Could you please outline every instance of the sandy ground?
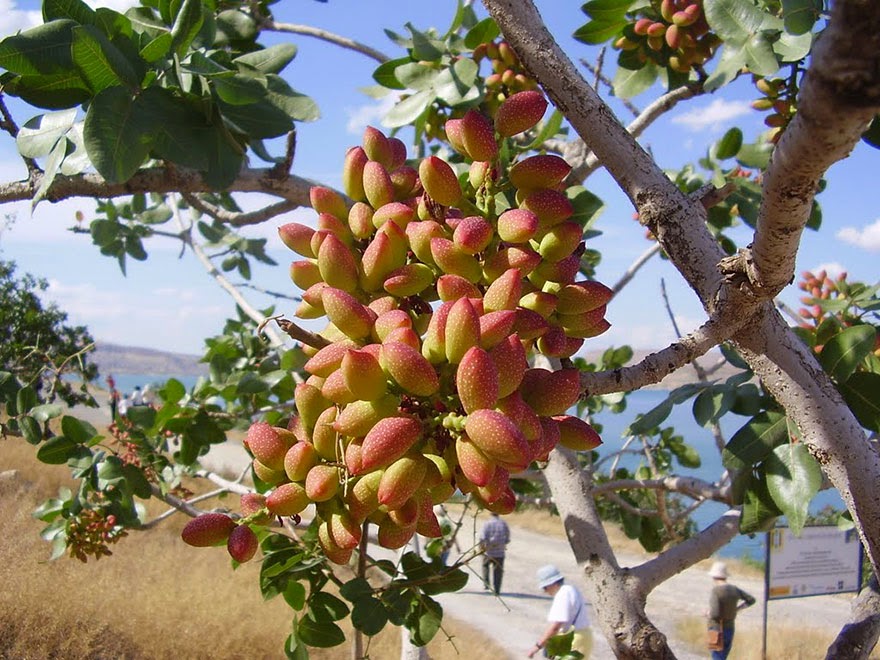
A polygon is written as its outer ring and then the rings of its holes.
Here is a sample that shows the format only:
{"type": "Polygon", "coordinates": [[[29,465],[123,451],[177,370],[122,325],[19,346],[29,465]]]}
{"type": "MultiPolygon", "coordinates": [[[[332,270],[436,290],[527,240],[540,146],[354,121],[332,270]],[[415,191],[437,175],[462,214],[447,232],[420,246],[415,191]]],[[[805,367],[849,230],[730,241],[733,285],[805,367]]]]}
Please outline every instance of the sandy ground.
{"type": "MultiPolygon", "coordinates": [[[[579,585],[578,569],[566,540],[512,527],[501,596],[497,597],[484,590],[481,577],[481,558],[470,562],[471,579],[462,591],[437,597],[446,613],[489,634],[507,653],[510,660],[522,660],[546,627],[545,617],[551,600],[536,587],[534,575],[538,567],[550,563],[555,564],[571,584],[579,585]]],[[[668,637],[676,656],[682,660],[705,658],[708,654],[691,651],[675,635],[675,623],[686,617],[700,617],[704,615],[712,582],[703,568],[693,567],[668,580],[648,595],[647,615],[668,637]]],[[[836,595],[771,601],[767,604],[769,636],[775,626],[786,625],[825,628],[836,634],[848,617],[852,595],[836,595]]],[[[214,446],[204,462],[205,466],[218,472],[238,473],[249,459],[241,444],[229,442],[214,446]]],[[[762,625],[764,584],[762,579],[732,577],[730,581],[758,598],[758,604],[740,613],[737,621],[739,630],[748,627],[759,631],[762,625]]],[[[593,659],[614,658],[601,631],[595,627],[593,659]]],[[[78,409],[74,412],[99,427],[109,419],[108,410],[102,409],[78,409]]],[[[644,559],[636,556],[618,555],[620,566],[633,566],[644,559]]],[[[597,621],[594,613],[599,604],[590,603],[590,621],[597,621]]],[[[469,537],[460,541],[463,550],[471,545],[469,537]]],[[[475,532],[462,529],[466,537],[475,532]]],[[[454,550],[449,561],[457,559],[454,550]]]]}

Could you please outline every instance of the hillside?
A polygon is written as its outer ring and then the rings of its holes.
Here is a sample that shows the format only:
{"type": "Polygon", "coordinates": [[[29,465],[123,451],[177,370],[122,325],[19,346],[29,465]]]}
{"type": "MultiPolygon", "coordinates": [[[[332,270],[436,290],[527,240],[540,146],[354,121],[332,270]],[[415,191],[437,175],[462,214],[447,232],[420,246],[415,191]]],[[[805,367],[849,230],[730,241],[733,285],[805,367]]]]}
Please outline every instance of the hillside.
{"type": "MultiPolygon", "coordinates": [[[[196,376],[208,374],[207,364],[199,362],[201,356],[168,352],[147,348],[126,346],[98,341],[96,350],[91,356],[103,375],[111,373],[146,374],[175,374],[181,376],[196,376]]],[[[684,384],[697,381],[697,375],[690,365],[665,378],[660,384],[654,385],[645,389],[662,389],[671,390],[684,384]]],[[[710,368],[720,359],[720,354],[715,350],[700,360],[705,370],[710,368]]],[[[734,368],[726,365],[710,376],[711,379],[724,379],[737,372],[734,368]]],[[[636,363],[652,352],[651,350],[636,350],[631,364],[636,363]]],[[[587,358],[592,361],[597,359],[602,353],[597,351],[588,353],[587,358]]]]}
{"type": "Polygon", "coordinates": [[[91,359],[98,367],[102,375],[113,373],[146,374],[175,374],[181,376],[197,376],[207,374],[208,370],[206,364],[199,362],[201,356],[167,352],[148,348],[125,346],[103,342],[97,342],[96,350],[90,355],[91,359]]]}

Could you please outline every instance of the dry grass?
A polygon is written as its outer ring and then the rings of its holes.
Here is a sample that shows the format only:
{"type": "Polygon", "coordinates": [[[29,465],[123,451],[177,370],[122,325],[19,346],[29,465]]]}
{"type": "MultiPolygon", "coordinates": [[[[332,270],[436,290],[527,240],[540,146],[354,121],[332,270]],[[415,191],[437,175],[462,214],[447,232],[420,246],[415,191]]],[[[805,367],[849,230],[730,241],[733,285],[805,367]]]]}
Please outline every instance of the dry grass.
{"type": "MultiPolygon", "coordinates": [[[[177,515],[150,533],[133,532],[113,548],[114,556],[85,564],[65,558],[48,563],[49,546],[38,537],[43,524],[29,515],[42,500],[55,495],[60,485],[72,486],[66,466],[45,466],[34,459],[34,449],[15,439],[0,442],[0,471],[14,469],[20,473],[16,480],[0,482],[0,520],[4,521],[0,547],[3,582],[0,598],[0,657],[18,660],[60,658],[67,660],[128,659],[234,659],[284,658],[283,643],[290,630],[292,612],[280,598],[265,603],[258,589],[259,563],[255,561],[232,571],[227,553],[217,548],[193,549],[180,542],[179,532],[186,519],[177,515]]],[[[430,657],[439,660],[475,657],[500,657],[504,654],[487,637],[461,623],[446,618],[443,627],[454,640],[451,644],[442,630],[428,647],[430,657]]],[[[370,643],[371,658],[398,657],[399,630],[389,627],[370,643]]],[[[350,658],[350,648],[343,646],[310,653],[316,659],[350,658]]],[[[150,501],[154,511],[161,511],[161,503],[150,501]]]]}
{"type": "MultiPolygon", "coordinates": [[[[835,636],[834,632],[825,632],[818,628],[803,628],[774,624],[772,631],[768,631],[766,660],[809,660],[824,656],[835,636]]],[[[730,656],[739,660],[761,660],[762,631],[759,627],[743,626],[738,623],[730,656]]],[[[676,626],[677,637],[685,642],[694,650],[701,651],[705,649],[706,619],[698,617],[687,617],[679,622],[676,626]]],[[[869,657],[873,659],[880,659],[880,651],[874,650],[869,657]]]]}

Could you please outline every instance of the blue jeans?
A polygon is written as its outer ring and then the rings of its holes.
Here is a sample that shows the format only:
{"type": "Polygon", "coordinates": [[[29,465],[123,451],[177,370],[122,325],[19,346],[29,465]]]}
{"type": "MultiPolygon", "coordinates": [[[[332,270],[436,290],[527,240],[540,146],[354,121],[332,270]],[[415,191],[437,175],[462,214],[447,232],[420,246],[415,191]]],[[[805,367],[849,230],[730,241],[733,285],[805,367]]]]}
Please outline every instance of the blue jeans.
{"type": "Polygon", "coordinates": [[[731,649],[735,630],[733,621],[729,622],[725,622],[723,626],[722,636],[723,640],[723,649],[720,651],[712,651],[712,660],[726,660],[731,649]]]}

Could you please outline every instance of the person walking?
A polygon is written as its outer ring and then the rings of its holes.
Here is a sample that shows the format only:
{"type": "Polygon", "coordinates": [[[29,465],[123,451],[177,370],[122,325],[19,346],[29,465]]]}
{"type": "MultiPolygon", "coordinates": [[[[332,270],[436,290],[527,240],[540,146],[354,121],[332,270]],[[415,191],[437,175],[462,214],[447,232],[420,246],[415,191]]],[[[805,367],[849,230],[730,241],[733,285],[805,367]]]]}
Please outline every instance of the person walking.
{"type": "Polygon", "coordinates": [[[754,597],[734,585],[727,583],[728,575],[726,565],[722,562],[715,562],[709,572],[709,576],[713,578],[714,585],[710,595],[709,608],[707,615],[710,621],[710,625],[715,625],[720,628],[722,636],[722,649],[712,650],[712,660],[726,660],[731,649],[735,630],[734,622],[739,610],[747,608],[756,602],[754,597]]]}
{"type": "Polygon", "coordinates": [[[496,595],[500,593],[501,589],[506,548],[510,541],[510,533],[508,525],[502,520],[498,514],[493,512],[490,519],[483,525],[480,536],[480,544],[483,551],[483,575],[484,589],[489,590],[490,586],[496,595]],[[490,569],[492,574],[492,581],[490,584],[490,569]]]}
{"type": "Polygon", "coordinates": [[[544,650],[549,640],[555,636],[573,631],[571,650],[579,651],[585,658],[589,658],[592,647],[592,637],[586,603],[580,591],[574,586],[564,582],[564,577],[555,565],[545,565],[538,569],[537,574],[538,587],[553,598],[547,617],[549,624],[541,637],[527,654],[530,659],[540,651],[544,650]]]}

